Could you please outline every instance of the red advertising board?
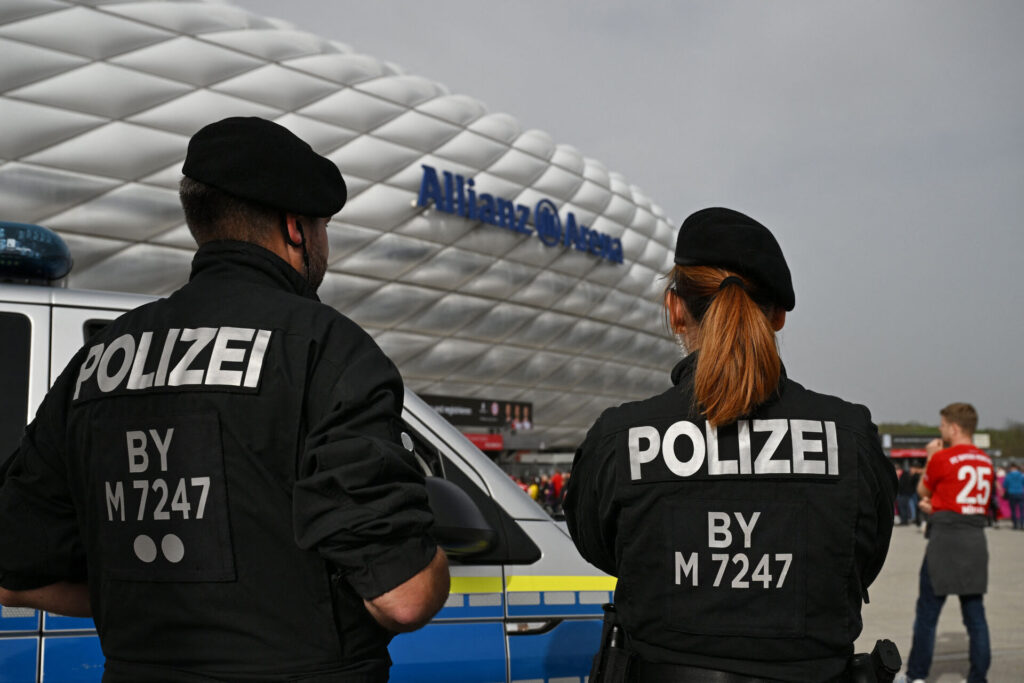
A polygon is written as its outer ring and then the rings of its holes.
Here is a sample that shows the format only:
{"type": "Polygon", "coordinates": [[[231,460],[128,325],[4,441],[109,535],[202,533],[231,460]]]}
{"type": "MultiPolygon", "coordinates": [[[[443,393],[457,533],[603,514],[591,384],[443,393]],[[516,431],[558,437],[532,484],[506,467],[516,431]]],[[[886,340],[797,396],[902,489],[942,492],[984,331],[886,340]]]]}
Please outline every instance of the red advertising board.
{"type": "Polygon", "coordinates": [[[464,435],[475,445],[482,451],[498,451],[503,450],[503,438],[501,434],[478,433],[465,433],[464,435]]]}

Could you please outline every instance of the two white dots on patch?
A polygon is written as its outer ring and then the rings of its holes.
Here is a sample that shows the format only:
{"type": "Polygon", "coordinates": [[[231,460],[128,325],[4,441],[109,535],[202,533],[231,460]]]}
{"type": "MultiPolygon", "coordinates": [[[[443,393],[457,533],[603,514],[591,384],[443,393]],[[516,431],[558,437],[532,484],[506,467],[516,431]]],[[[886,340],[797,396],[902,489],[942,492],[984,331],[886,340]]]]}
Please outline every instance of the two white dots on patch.
{"type": "MultiPolygon", "coordinates": [[[[158,553],[157,543],[152,538],[145,534],[141,534],[134,539],[133,549],[138,559],[146,563],[151,563],[156,560],[158,553]]],[[[159,549],[167,560],[172,563],[178,563],[183,559],[185,550],[181,539],[174,534],[166,534],[161,541],[159,549]]]]}

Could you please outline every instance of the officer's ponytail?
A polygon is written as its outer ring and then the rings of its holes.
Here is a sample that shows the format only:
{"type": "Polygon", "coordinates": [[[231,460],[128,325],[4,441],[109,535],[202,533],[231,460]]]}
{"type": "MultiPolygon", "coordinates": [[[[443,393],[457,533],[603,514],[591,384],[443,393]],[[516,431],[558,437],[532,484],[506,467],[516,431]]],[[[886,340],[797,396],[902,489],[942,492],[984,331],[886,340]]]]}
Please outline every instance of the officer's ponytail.
{"type": "Polygon", "coordinates": [[[721,268],[706,266],[675,266],[670,276],[666,294],[666,305],[671,306],[673,296],[685,303],[685,314],[689,328],[687,338],[690,352],[699,350],[694,378],[694,397],[697,406],[713,426],[731,424],[763,402],[776,390],[781,374],[781,366],[772,318],[780,313],[750,279],[721,268]]]}

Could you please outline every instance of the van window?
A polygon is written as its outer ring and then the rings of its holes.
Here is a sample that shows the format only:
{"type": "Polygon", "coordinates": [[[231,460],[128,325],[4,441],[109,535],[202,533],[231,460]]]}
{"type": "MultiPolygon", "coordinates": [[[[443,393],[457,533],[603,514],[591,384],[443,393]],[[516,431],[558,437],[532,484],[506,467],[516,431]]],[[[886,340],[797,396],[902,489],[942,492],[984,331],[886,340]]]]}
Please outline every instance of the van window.
{"type": "Polygon", "coordinates": [[[457,560],[463,564],[530,564],[540,559],[542,552],[503,508],[456,466],[450,462],[431,444],[407,424],[403,424],[413,441],[413,453],[424,474],[442,477],[455,484],[465,491],[477,506],[497,536],[495,545],[485,553],[457,560]]]}
{"type": "Polygon", "coordinates": [[[25,315],[7,312],[0,312],[0,356],[3,360],[0,364],[0,385],[4,388],[0,393],[0,463],[6,461],[19,444],[27,421],[30,366],[31,323],[25,315]]]}

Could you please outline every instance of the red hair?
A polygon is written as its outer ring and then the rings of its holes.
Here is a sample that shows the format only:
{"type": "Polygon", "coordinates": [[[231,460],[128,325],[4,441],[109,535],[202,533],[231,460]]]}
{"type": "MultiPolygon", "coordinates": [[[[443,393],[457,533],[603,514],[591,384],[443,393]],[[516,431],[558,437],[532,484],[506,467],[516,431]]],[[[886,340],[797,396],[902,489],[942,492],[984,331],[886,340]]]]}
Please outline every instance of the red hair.
{"type": "Polygon", "coordinates": [[[694,396],[696,404],[711,424],[718,426],[732,423],[768,399],[780,383],[781,365],[772,318],[776,313],[776,306],[766,299],[752,281],[726,269],[708,266],[675,266],[669,277],[669,284],[666,290],[666,306],[674,296],[684,305],[688,325],[695,325],[692,351],[699,350],[694,377],[694,396]],[[729,283],[722,289],[722,281],[728,277],[739,278],[743,284],[729,283]]]}

